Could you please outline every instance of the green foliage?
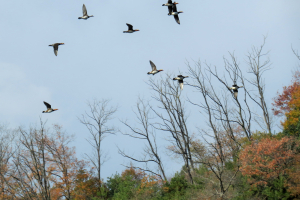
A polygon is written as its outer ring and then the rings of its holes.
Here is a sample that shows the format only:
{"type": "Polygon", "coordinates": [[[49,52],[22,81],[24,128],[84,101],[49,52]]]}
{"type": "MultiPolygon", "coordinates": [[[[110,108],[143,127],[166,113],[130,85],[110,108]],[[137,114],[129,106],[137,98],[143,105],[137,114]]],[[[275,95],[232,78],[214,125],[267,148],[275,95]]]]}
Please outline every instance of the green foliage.
{"type": "Polygon", "coordinates": [[[129,199],[133,197],[134,195],[134,193],[137,189],[138,183],[139,185],[138,181],[133,179],[131,175],[121,176],[119,174],[115,174],[114,177],[110,178],[110,176],[107,181],[107,186],[109,189],[109,195],[107,195],[113,199],[129,199]]]}
{"type": "Polygon", "coordinates": [[[289,124],[283,131],[282,134],[286,136],[294,136],[299,138],[300,140],[300,118],[299,116],[297,123],[293,124],[289,124]]]}
{"type": "Polygon", "coordinates": [[[292,199],[290,195],[291,194],[287,192],[287,188],[285,186],[285,182],[286,182],[285,178],[281,176],[273,182],[271,187],[268,186],[263,188],[261,192],[262,196],[263,196],[269,199],[280,200],[285,200],[292,199]]]}
{"type": "Polygon", "coordinates": [[[185,193],[185,191],[188,187],[188,183],[183,174],[182,176],[180,173],[176,173],[174,177],[171,180],[169,186],[168,184],[169,192],[170,193],[178,193],[180,195],[184,195],[185,193]]]}
{"type": "Polygon", "coordinates": [[[240,173],[239,173],[236,178],[236,180],[233,184],[233,189],[235,190],[236,194],[233,200],[239,200],[250,199],[252,197],[257,196],[256,193],[257,193],[255,187],[253,191],[253,189],[249,183],[248,178],[240,173]]]}

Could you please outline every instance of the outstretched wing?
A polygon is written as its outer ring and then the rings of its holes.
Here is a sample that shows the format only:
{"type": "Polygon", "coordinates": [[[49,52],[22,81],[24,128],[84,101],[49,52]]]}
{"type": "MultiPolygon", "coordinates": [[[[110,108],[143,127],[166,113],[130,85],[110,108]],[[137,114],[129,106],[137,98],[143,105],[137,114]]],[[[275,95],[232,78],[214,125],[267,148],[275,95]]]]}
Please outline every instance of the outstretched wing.
{"type": "Polygon", "coordinates": [[[183,80],[178,80],[181,90],[183,90],[183,80]]]}
{"type": "Polygon", "coordinates": [[[177,23],[180,24],[179,16],[178,15],[174,15],[174,18],[177,23]]]}
{"type": "Polygon", "coordinates": [[[238,94],[238,90],[233,90],[234,92],[234,97],[237,98],[238,94]]]}
{"type": "Polygon", "coordinates": [[[152,68],[152,71],[156,71],[157,69],[154,63],[150,60],[150,64],[152,68]]]}
{"type": "Polygon", "coordinates": [[[176,4],[173,4],[172,8],[173,12],[177,12],[177,9],[176,4]]]}
{"type": "Polygon", "coordinates": [[[127,27],[128,25],[128,30],[133,30],[133,26],[130,24],[126,23],[127,27]]]}
{"type": "Polygon", "coordinates": [[[54,50],[54,53],[57,57],[58,50],[58,46],[59,46],[56,42],[53,46],[54,50]]]}
{"type": "Polygon", "coordinates": [[[50,104],[44,101],[45,106],[46,104],[47,109],[49,109],[50,108],[51,110],[51,105],[50,104]]]}
{"type": "Polygon", "coordinates": [[[172,0],[168,0],[168,4],[172,4],[172,0]]]}
{"type": "Polygon", "coordinates": [[[87,10],[85,5],[84,3],[82,9],[83,12],[83,16],[87,16],[87,10]]]}
{"type": "Polygon", "coordinates": [[[168,6],[168,9],[170,16],[172,12],[172,6],[168,6]]]}

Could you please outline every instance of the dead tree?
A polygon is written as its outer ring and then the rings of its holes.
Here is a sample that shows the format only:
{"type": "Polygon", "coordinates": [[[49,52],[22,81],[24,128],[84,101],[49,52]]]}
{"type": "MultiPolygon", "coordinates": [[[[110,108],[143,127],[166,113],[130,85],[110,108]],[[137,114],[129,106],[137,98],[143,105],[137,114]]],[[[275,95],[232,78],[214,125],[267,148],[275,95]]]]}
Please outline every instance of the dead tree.
{"type": "Polygon", "coordinates": [[[248,83],[249,83],[254,86],[255,90],[256,88],[256,93],[248,93],[249,96],[258,107],[259,105],[261,112],[262,110],[262,116],[258,115],[257,115],[259,119],[255,122],[262,128],[266,130],[271,134],[272,128],[272,121],[269,110],[266,103],[264,94],[265,92],[265,85],[263,77],[264,72],[271,69],[270,68],[270,60],[268,56],[268,52],[264,53],[263,51],[265,43],[266,37],[264,37],[264,39],[263,44],[259,47],[252,47],[252,52],[251,50],[248,54],[248,59],[249,73],[253,74],[255,78],[251,79],[246,79],[248,83]],[[260,122],[261,120],[262,118],[264,122],[264,125],[260,122]],[[266,59],[263,58],[266,57],[266,59]]]}
{"type": "Polygon", "coordinates": [[[237,154],[241,146],[239,138],[245,137],[251,140],[255,124],[262,127],[262,124],[252,116],[259,116],[259,113],[253,111],[249,106],[258,105],[258,112],[261,111],[267,130],[270,134],[271,130],[271,121],[264,97],[264,86],[262,75],[265,71],[269,69],[269,61],[268,59],[261,64],[261,60],[264,55],[262,51],[264,44],[259,48],[253,48],[253,52],[248,55],[250,71],[255,76],[253,81],[243,75],[242,71],[233,53],[230,54],[231,61],[224,58],[225,70],[225,74],[221,76],[217,67],[213,67],[207,64],[203,69],[201,62],[198,62],[194,68],[188,65],[190,76],[194,82],[190,85],[200,93],[202,98],[196,101],[189,99],[189,102],[199,107],[207,120],[208,130],[200,127],[199,131],[207,145],[205,156],[202,159],[199,155],[197,161],[206,166],[213,172],[218,181],[218,189],[216,193],[220,198],[224,198],[236,175],[239,171],[239,164],[237,154]],[[230,85],[242,84],[244,92],[240,96],[235,96],[230,85]],[[226,173],[226,164],[228,161],[235,162],[235,167],[234,172],[230,174],[226,173]],[[258,93],[253,93],[253,85],[255,90],[258,93]],[[219,86],[223,89],[218,90],[219,86]],[[224,138],[227,140],[224,144],[224,138]]]}
{"type": "Polygon", "coordinates": [[[167,74],[167,77],[156,82],[151,78],[149,85],[154,92],[153,99],[155,99],[159,106],[156,107],[152,105],[150,107],[153,112],[157,118],[157,121],[153,123],[154,127],[158,130],[164,132],[170,133],[171,137],[170,141],[175,149],[174,153],[178,153],[182,158],[185,164],[186,174],[188,175],[190,183],[194,183],[193,179],[192,172],[194,168],[194,164],[192,158],[190,144],[190,136],[187,125],[187,116],[184,104],[184,100],[182,100],[181,95],[181,91],[177,81],[173,81],[171,76],[167,74]]]}
{"type": "Polygon", "coordinates": [[[143,101],[140,97],[136,105],[136,111],[134,111],[138,123],[141,128],[136,128],[131,125],[125,121],[122,121],[123,124],[128,127],[131,133],[122,133],[136,139],[147,141],[143,150],[144,154],[142,159],[135,158],[127,154],[123,151],[119,149],[119,153],[123,156],[137,162],[146,164],[146,166],[141,168],[142,167],[136,167],[130,166],[130,167],[139,169],[145,172],[149,172],[157,176],[166,181],[166,177],[162,161],[160,156],[158,152],[158,148],[157,146],[155,130],[154,130],[150,121],[151,120],[150,113],[150,109],[148,105],[143,101]],[[158,173],[155,172],[147,166],[151,163],[155,163],[158,169],[158,173]]]}
{"type": "Polygon", "coordinates": [[[113,118],[113,116],[117,110],[117,107],[109,106],[111,100],[106,100],[104,99],[99,101],[95,99],[93,102],[88,102],[89,111],[86,111],[79,120],[83,124],[86,126],[91,136],[91,138],[87,140],[93,149],[93,156],[86,154],[87,158],[91,161],[97,172],[97,177],[101,183],[101,167],[107,160],[106,156],[103,153],[101,149],[101,144],[105,136],[109,134],[115,134],[117,130],[114,126],[110,126],[109,123],[113,118]]]}
{"type": "MultiPolygon", "coordinates": [[[[240,144],[233,128],[233,123],[245,125],[247,121],[243,119],[239,122],[239,115],[235,117],[233,115],[233,111],[230,107],[227,95],[226,97],[227,88],[222,92],[216,90],[212,83],[211,75],[204,72],[200,62],[198,62],[195,69],[189,66],[190,76],[194,80],[194,84],[188,84],[195,88],[202,95],[202,101],[196,103],[189,99],[192,104],[197,106],[202,110],[203,114],[207,120],[207,124],[210,129],[200,128],[199,126],[199,132],[206,143],[205,148],[199,148],[193,141],[193,153],[196,158],[195,162],[205,166],[215,175],[217,182],[210,180],[216,188],[215,193],[219,198],[223,198],[230,187],[238,171],[239,167],[235,169],[234,173],[230,174],[226,168],[226,163],[233,160],[239,149],[240,144]],[[229,138],[231,142],[229,146],[224,144],[225,138],[229,138]],[[228,146],[232,150],[228,152],[228,146]]],[[[249,138],[249,127],[245,126],[244,131],[249,138]]],[[[241,110],[239,114],[244,114],[241,110]]],[[[232,94],[234,100],[236,99],[232,94]]]]}

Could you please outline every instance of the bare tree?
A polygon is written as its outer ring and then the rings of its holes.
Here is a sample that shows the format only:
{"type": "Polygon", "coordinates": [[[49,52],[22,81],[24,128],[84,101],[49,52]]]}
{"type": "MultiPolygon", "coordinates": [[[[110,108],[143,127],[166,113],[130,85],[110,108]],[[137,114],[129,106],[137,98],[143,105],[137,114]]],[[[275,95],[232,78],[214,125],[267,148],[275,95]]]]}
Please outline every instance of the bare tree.
{"type": "Polygon", "coordinates": [[[255,87],[257,91],[257,93],[253,95],[249,93],[248,94],[251,99],[259,106],[262,112],[262,116],[258,115],[260,119],[263,119],[265,127],[260,122],[261,120],[256,121],[260,126],[262,128],[266,127],[267,131],[271,134],[272,129],[272,121],[269,110],[266,103],[264,94],[265,92],[265,85],[263,77],[264,72],[268,70],[270,70],[270,60],[268,56],[268,52],[264,53],[263,51],[265,43],[266,37],[264,37],[264,39],[263,44],[259,47],[252,47],[252,51],[249,52],[247,58],[248,56],[249,73],[251,73],[255,76],[252,80],[248,79],[246,79],[249,83],[255,87]],[[263,58],[267,56],[266,60],[263,58]]]}
{"type": "Polygon", "coordinates": [[[150,110],[149,105],[145,103],[142,99],[139,98],[136,105],[136,111],[134,111],[137,120],[141,128],[136,128],[130,125],[126,121],[122,121],[123,124],[129,128],[132,133],[122,133],[125,135],[141,140],[145,140],[146,142],[145,146],[143,150],[144,151],[143,156],[145,158],[139,159],[135,158],[127,154],[123,151],[119,149],[119,153],[123,156],[128,158],[134,161],[147,164],[144,168],[129,166],[132,168],[137,168],[143,171],[152,173],[158,176],[162,179],[166,181],[166,177],[162,161],[160,156],[158,150],[155,131],[151,124],[150,110]],[[155,172],[147,166],[151,163],[155,163],[158,169],[158,173],[155,172]]]}
{"type": "Polygon", "coordinates": [[[251,53],[247,56],[250,69],[250,73],[254,75],[254,79],[250,80],[244,76],[236,58],[233,53],[230,53],[231,60],[224,58],[225,70],[226,75],[219,75],[218,69],[207,64],[203,69],[201,62],[197,62],[194,68],[188,64],[189,72],[194,84],[189,84],[201,94],[202,99],[196,102],[190,99],[189,102],[199,107],[206,117],[209,129],[199,128],[199,132],[206,143],[206,147],[203,153],[203,149],[199,148],[201,151],[194,148],[194,152],[199,151],[197,161],[206,166],[213,172],[218,181],[216,193],[220,198],[225,198],[225,195],[239,171],[239,164],[237,154],[241,146],[239,138],[244,137],[251,141],[253,132],[252,130],[253,123],[263,128],[263,124],[252,115],[261,116],[249,106],[258,105],[258,112],[261,111],[266,129],[270,134],[271,130],[271,121],[264,97],[264,84],[262,76],[265,71],[269,69],[269,58],[262,63],[262,57],[266,55],[262,53],[264,44],[259,48],[253,48],[251,53]],[[244,95],[238,96],[232,91],[231,84],[235,85],[239,83],[243,85],[244,95]],[[235,168],[233,173],[227,173],[226,164],[228,161],[235,162],[235,168]],[[247,83],[250,83],[250,90],[248,87],[247,83]],[[217,89],[220,84],[221,90],[217,89]]]}
{"type": "Polygon", "coordinates": [[[99,100],[94,99],[93,102],[88,102],[89,111],[86,111],[79,120],[83,124],[86,126],[91,136],[91,138],[87,140],[92,147],[93,148],[93,152],[92,156],[86,154],[87,158],[91,161],[97,172],[97,176],[100,182],[101,180],[101,166],[107,161],[107,157],[103,153],[101,149],[101,144],[106,135],[111,134],[115,134],[117,130],[114,126],[109,126],[109,121],[113,119],[113,116],[117,110],[117,107],[109,106],[110,100],[105,99],[99,100]]]}
{"type": "MultiPolygon", "coordinates": [[[[195,88],[202,96],[203,100],[198,103],[194,103],[193,101],[189,100],[192,104],[197,106],[203,110],[207,120],[207,124],[210,130],[203,128],[198,128],[203,139],[206,143],[205,148],[201,148],[197,143],[193,142],[193,154],[196,159],[195,162],[202,164],[208,168],[213,173],[216,178],[217,182],[212,179],[208,180],[217,188],[215,191],[215,195],[222,199],[230,187],[238,171],[238,166],[233,174],[228,174],[226,168],[226,163],[231,160],[234,156],[233,152],[237,153],[239,148],[239,144],[234,131],[232,123],[244,125],[244,132],[249,138],[251,134],[248,126],[245,125],[248,121],[243,118],[244,114],[245,114],[238,104],[238,115],[234,117],[234,109],[231,110],[226,93],[228,83],[222,80],[222,84],[226,85],[226,89],[223,91],[217,91],[214,86],[210,74],[212,70],[208,68],[208,74],[204,72],[200,62],[198,62],[195,69],[189,66],[190,75],[194,81],[194,84],[188,84],[195,88]],[[224,143],[225,138],[230,138],[234,145],[230,145],[231,151],[228,152],[224,143]]],[[[238,98],[235,98],[233,94],[232,95],[233,99],[238,102],[238,98]]],[[[214,74],[218,77],[216,73],[214,74]]]]}
{"type": "Polygon", "coordinates": [[[160,131],[167,132],[171,134],[170,141],[176,150],[172,152],[174,152],[181,156],[185,164],[186,173],[189,178],[189,182],[193,183],[192,172],[194,168],[194,164],[192,158],[190,144],[190,136],[187,125],[187,116],[184,104],[184,102],[181,97],[181,91],[177,81],[175,82],[173,81],[171,76],[168,74],[166,78],[156,82],[152,78],[149,84],[154,92],[153,98],[155,99],[158,104],[157,108],[153,106],[150,106],[151,109],[157,117],[157,122],[153,123],[155,128],[160,131]]]}

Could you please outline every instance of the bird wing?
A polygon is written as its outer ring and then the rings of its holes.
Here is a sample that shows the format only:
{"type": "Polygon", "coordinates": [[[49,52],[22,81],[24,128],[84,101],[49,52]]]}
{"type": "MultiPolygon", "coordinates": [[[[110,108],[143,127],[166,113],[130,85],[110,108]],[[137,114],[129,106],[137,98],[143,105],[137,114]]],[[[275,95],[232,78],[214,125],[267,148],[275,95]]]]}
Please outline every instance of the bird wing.
{"type": "Polygon", "coordinates": [[[182,75],[178,75],[177,77],[184,77],[182,75]]]}
{"type": "Polygon", "coordinates": [[[168,6],[169,13],[171,16],[172,10],[172,6],[168,6]]]}
{"type": "Polygon", "coordinates": [[[85,5],[84,3],[82,9],[83,12],[83,16],[87,16],[87,10],[85,5]]]}
{"type": "Polygon", "coordinates": [[[238,90],[233,90],[234,92],[234,97],[237,98],[238,94],[238,90]]]}
{"type": "Polygon", "coordinates": [[[133,26],[130,24],[126,23],[127,27],[128,25],[128,30],[133,30],[133,26]]]}
{"type": "Polygon", "coordinates": [[[58,50],[58,48],[59,44],[57,43],[56,42],[53,46],[55,55],[57,56],[58,50]]]}
{"type": "Polygon", "coordinates": [[[172,0],[168,0],[168,4],[172,4],[172,0]]]}
{"type": "Polygon", "coordinates": [[[174,15],[174,18],[177,23],[180,24],[179,16],[178,15],[174,15]]]}
{"type": "Polygon", "coordinates": [[[45,106],[46,104],[47,109],[51,109],[51,105],[48,103],[44,101],[45,106]]]}
{"type": "Polygon", "coordinates": [[[173,12],[177,12],[177,9],[176,4],[173,4],[172,8],[173,12]]]}
{"type": "Polygon", "coordinates": [[[150,60],[150,64],[152,68],[152,71],[158,70],[157,69],[154,63],[150,60]]]}
{"type": "Polygon", "coordinates": [[[183,90],[183,80],[178,80],[181,90],[183,90]]]}

